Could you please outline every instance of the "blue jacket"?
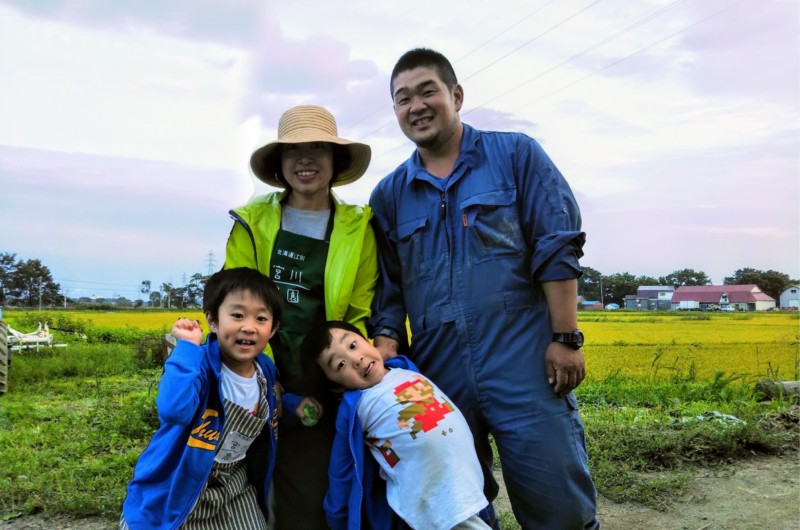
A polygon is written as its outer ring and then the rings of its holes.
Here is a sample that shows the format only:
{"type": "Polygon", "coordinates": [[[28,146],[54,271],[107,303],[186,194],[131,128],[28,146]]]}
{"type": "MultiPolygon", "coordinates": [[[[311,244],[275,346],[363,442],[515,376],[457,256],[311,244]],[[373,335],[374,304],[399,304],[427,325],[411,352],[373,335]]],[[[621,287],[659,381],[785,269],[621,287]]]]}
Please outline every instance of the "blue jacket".
{"type": "MultiPolygon", "coordinates": [[[[156,401],[160,423],[159,428],[137,462],[122,510],[126,522],[131,529],[176,529],[184,522],[206,483],[212,467],[225,422],[225,413],[221,396],[221,358],[215,334],[209,334],[206,344],[198,346],[181,339],[166,362],[156,401]]],[[[257,497],[266,518],[268,493],[275,461],[277,435],[276,401],[274,390],[276,370],[273,363],[266,355],[261,354],[256,359],[267,381],[269,410],[268,424],[249,449],[246,456],[248,476],[257,491],[257,497]]]]}
{"type": "MultiPolygon", "coordinates": [[[[336,424],[336,436],[333,444],[329,470],[329,489],[324,502],[324,507],[328,523],[332,530],[358,530],[363,529],[386,530],[405,527],[403,522],[388,505],[385,482],[379,475],[380,466],[370,454],[365,455],[364,433],[357,415],[357,406],[362,390],[351,390],[345,392],[338,409],[336,424]]],[[[388,368],[403,368],[417,372],[418,368],[404,356],[398,356],[385,362],[388,368]]]]}

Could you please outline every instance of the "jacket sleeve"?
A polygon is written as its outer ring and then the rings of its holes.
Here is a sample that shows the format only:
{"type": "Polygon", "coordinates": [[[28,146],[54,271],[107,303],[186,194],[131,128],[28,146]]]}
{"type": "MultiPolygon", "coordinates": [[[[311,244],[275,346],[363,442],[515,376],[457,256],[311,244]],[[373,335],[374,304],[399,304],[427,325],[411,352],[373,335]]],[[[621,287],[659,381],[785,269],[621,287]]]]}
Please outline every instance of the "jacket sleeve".
{"type": "Polygon", "coordinates": [[[377,247],[379,280],[376,288],[372,306],[372,316],[367,323],[370,338],[380,334],[386,334],[399,341],[401,353],[407,352],[408,338],[406,330],[406,312],[402,284],[402,271],[395,244],[390,236],[396,228],[391,224],[395,217],[390,210],[389,202],[385,196],[384,186],[380,184],[374,189],[370,200],[370,204],[374,214],[372,221],[377,247]]]}
{"type": "Polygon", "coordinates": [[[159,419],[163,424],[178,425],[187,425],[191,423],[200,405],[201,391],[208,384],[207,353],[203,348],[185,340],[178,340],[175,348],[165,364],[164,373],[159,384],[159,389],[156,401],[159,419]]]}
{"type": "Polygon", "coordinates": [[[520,205],[519,211],[527,244],[532,254],[530,269],[531,279],[541,282],[578,278],[582,274],[578,260],[583,254],[582,247],[585,241],[585,235],[581,230],[581,214],[574,196],[564,177],[538,143],[527,136],[518,135],[515,151],[517,155],[515,171],[520,205]]]}
{"type": "Polygon", "coordinates": [[[302,424],[295,412],[304,396],[299,394],[284,392],[282,395],[282,406],[283,416],[282,421],[292,425],[298,426],[302,424]]]}
{"type": "Polygon", "coordinates": [[[226,245],[226,254],[224,268],[228,269],[238,267],[258,268],[258,262],[256,254],[255,246],[252,235],[242,223],[235,220],[226,245]]]}
{"type": "Polygon", "coordinates": [[[371,306],[374,296],[378,273],[378,262],[375,235],[371,226],[367,222],[358,266],[351,296],[345,317],[345,321],[357,327],[367,337],[366,322],[371,313],[371,306]]]}
{"type": "Polygon", "coordinates": [[[336,432],[332,447],[328,473],[329,481],[328,491],[324,500],[324,506],[327,522],[332,530],[346,530],[348,526],[348,516],[349,500],[356,476],[355,464],[349,443],[350,429],[350,416],[352,409],[344,400],[340,405],[336,421],[336,432]]]}

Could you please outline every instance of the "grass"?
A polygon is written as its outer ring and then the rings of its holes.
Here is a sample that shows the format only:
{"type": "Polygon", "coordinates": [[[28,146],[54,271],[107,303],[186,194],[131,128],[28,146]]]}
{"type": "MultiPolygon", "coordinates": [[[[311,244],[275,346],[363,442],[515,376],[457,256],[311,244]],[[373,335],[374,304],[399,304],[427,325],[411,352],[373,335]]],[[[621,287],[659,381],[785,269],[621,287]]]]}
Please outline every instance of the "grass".
{"type": "MultiPolygon", "coordinates": [[[[682,493],[700,466],[714,466],[755,454],[774,454],[798,448],[798,408],[785,401],[762,402],[753,388],[758,378],[798,379],[797,320],[781,315],[754,315],[748,320],[732,319],[741,315],[711,315],[710,320],[686,320],[674,315],[617,315],[581,325],[592,339],[585,352],[591,376],[576,391],[585,425],[591,470],[599,492],[614,501],[631,501],[662,509],[682,493]]],[[[0,397],[0,520],[35,512],[116,518],[135,462],[157,426],[154,400],[161,369],[151,363],[152,352],[142,352],[141,343],[91,343],[72,342],[68,347],[14,353],[8,394],[0,397]]],[[[161,334],[178,315],[168,313],[151,328],[134,326],[131,314],[114,313],[118,327],[139,329],[145,334],[161,334]]],[[[106,322],[88,323],[73,315],[62,316],[62,323],[84,322],[84,332],[102,338],[97,329],[119,329],[106,322]]],[[[511,513],[500,513],[504,529],[518,528],[511,513]]],[[[112,332],[105,340],[119,338],[112,332]]]]}
{"type": "Polygon", "coordinates": [[[153,400],[161,369],[138,366],[130,346],[78,346],[64,350],[46,349],[13,354],[10,390],[0,401],[0,520],[22,513],[48,512],[81,515],[111,515],[117,513],[133,465],[157,426],[157,418],[153,400]]]}

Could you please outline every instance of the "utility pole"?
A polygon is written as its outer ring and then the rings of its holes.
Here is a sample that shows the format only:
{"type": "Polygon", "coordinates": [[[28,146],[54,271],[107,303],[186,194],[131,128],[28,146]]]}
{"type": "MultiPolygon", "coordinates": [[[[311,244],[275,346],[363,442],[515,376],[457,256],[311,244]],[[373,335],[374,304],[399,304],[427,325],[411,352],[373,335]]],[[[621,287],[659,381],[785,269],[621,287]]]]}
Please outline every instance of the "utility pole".
{"type": "Polygon", "coordinates": [[[603,289],[602,276],[600,278],[600,299],[602,307],[605,308],[604,299],[603,289]]]}
{"type": "Polygon", "coordinates": [[[40,277],[38,278],[39,282],[39,309],[41,312],[42,308],[42,278],[40,277]]]}

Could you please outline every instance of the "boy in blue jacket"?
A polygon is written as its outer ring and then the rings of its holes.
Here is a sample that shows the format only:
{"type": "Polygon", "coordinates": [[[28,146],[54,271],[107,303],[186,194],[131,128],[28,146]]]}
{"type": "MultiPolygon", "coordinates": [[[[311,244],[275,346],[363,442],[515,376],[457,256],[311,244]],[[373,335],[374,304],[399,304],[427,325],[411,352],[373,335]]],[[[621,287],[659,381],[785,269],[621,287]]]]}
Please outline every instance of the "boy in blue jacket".
{"type": "Polygon", "coordinates": [[[330,321],[315,328],[307,335],[302,348],[303,361],[308,373],[324,374],[334,388],[344,391],[336,421],[336,431],[329,468],[329,488],[324,505],[328,522],[332,529],[387,529],[397,525],[392,510],[412,528],[426,530],[489,529],[477,514],[489,505],[483,493],[483,476],[474,448],[471,432],[462,414],[435,385],[421,374],[413,363],[403,356],[397,356],[384,363],[380,353],[354,326],[342,321],[330,321]],[[374,458],[364,457],[365,444],[374,458]]]}
{"type": "Polygon", "coordinates": [[[199,322],[180,318],[170,331],[178,343],[165,365],[156,400],[160,426],[136,464],[122,509],[120,529],[266,529],[269,486],[274,465],[277,436],[277,398],[274,363],[262,352],[278,327],[281,317],[281,298],[273,281],[252,268],[233,268],[217,272],[208,279],[203,296],[203,309],[211,332],[203,345],[199,322]]]}

